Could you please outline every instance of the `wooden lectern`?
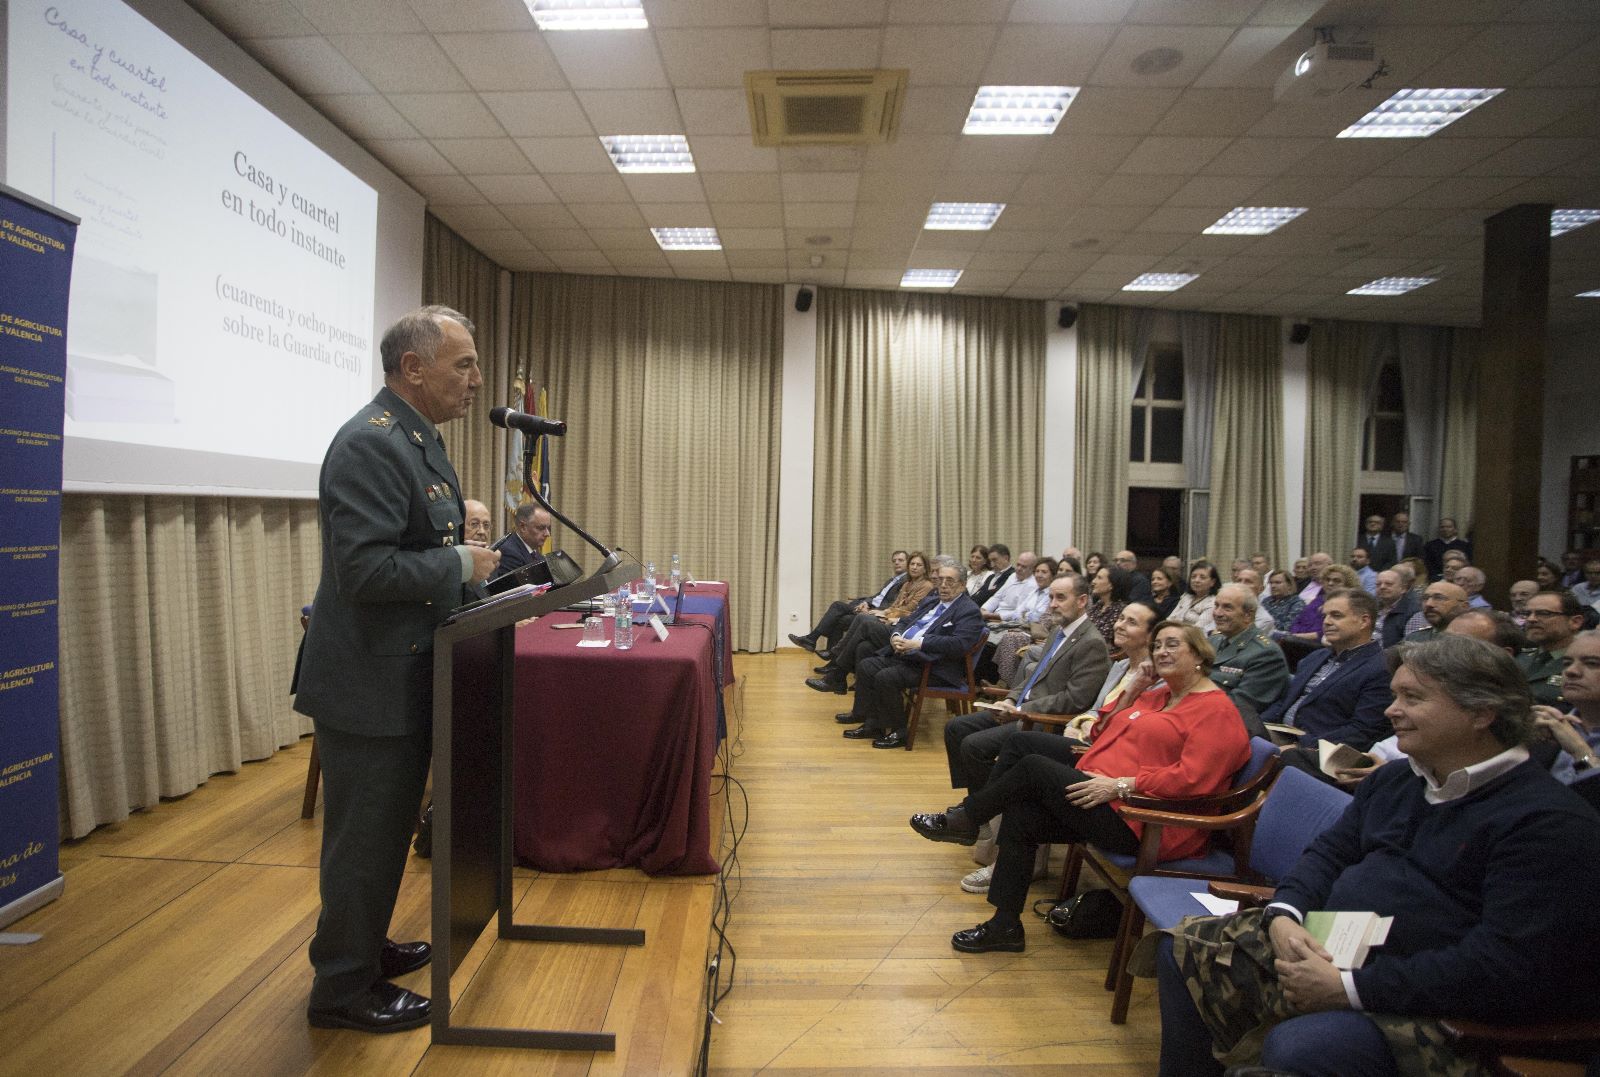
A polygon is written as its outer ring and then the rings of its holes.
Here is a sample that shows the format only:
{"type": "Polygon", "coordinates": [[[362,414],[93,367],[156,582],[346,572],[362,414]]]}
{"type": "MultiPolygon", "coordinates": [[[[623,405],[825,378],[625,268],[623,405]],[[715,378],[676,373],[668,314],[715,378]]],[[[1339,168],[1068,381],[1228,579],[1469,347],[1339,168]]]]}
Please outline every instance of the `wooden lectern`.
{"type": "Polygon", "coordinates": [[[595,1031],[562,1031],[463,1026],[451,1023],[450,977],[496,913],[499,939],[522,941],[643,945],[643,930],[515,924],[512,899],[513,827],[512,765],[515,624],[600,595],[640,577],[638,566],[619,566],[543,594],[508,598],[460,612],[436,631],[434,639],[433,767],[434,781],[432,1033],[433,1043],[587,1051],[615,1051],[615,1034],[595,1031]]]}

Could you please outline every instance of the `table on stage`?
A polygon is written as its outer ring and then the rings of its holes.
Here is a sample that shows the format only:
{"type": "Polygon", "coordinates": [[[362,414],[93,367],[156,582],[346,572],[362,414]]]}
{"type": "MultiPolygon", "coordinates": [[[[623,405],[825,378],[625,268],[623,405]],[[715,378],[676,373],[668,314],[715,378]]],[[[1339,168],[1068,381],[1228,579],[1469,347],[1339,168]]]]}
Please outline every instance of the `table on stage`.
{"type": "Polygon", "coordinates": [[[709,843],[712,771],[723,726],[721,687],[732,682],[726,585],[694,584],[684,597],[681,621],[662,643],[648,626],[636,626],[633,649],[578,648],[581,631],[553,627],[582,619],[575,613],[552,614],[517,629],[515,678],[514,845],[517,858],[542,870],[571,871],[633,866],[652,874],[706,874],[719,870],[709,843]]]}

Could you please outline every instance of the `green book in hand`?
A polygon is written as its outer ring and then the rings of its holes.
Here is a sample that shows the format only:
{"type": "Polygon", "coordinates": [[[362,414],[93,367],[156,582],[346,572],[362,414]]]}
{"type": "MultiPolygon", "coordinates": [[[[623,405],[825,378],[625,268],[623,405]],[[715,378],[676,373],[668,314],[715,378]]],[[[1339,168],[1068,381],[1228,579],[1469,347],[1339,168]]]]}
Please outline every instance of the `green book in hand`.
{"type": "Polygon", "coordinates": [[[1313,911],[1306,915],[1304,927],[1332,957],[1334,965],[1341,970],[1355,970],[1363,965],[1371,948],[1381,945],[1386,939],[1394,917],[1383,917],[1373,912],[1351,911],[1313,911]]]}

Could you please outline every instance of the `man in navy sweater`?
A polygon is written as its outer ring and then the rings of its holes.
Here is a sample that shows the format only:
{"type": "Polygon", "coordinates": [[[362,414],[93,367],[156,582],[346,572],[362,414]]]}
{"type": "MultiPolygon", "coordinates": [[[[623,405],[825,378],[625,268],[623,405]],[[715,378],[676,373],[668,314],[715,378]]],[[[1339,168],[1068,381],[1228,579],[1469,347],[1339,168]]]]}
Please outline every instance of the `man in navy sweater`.
{"type": "Polygon", "coordinates": [[[1161,943],[1162,1075],[1221,1073],[1216,1057],[1234,1065],[1250,1061],[1305,1077],[1397,1074],[1419,1058],[1434,1073],[1453,1051],[1435,1018],[1449,1017],[1511,1023],[1595,1017],[1600,1011],[1600,964],[1580,941],[1600,935],[1600,916],[1594,903],[1574,896],[1600,894],[1600,816],[1531,760],[1523,744],[1531,730],[1531,702],[1524,679],[1505,652],[1478,639],[1444,636],[1400,647],[1389,716],[1407,760],[1387,764],[1359,786],[1346,813],[1313,843],[1279,886],[1266,910],[1187,922],[1161,943]],[[1358,970],[1340,971],[1301,923],[1312,910],[1370,911],[1395,918],[1387,938],[1358,970]],[[1191,941],[1219,936],[1232,941],[1230,968],[1215,963],[1217,950],[1191,941]]]}

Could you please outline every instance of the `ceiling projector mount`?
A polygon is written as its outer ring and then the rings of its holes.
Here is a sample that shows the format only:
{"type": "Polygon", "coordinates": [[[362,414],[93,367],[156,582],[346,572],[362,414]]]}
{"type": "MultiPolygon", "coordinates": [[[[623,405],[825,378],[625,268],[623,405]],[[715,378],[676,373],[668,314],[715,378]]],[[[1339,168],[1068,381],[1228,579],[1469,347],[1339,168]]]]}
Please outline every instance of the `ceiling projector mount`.
{"type": "Polygon", "coordinates": [[[1275,84],[1274,99],[1280,102],[1312,102],[1336,96],[1355,89],[1372,89],[1376,80],[1389,75],[1388,65],[1379,55],[1374,43],[1340,44],[1334,41],[1334,27],[1315,28],[1313,45],[1298,56],[1275,84]]]}

